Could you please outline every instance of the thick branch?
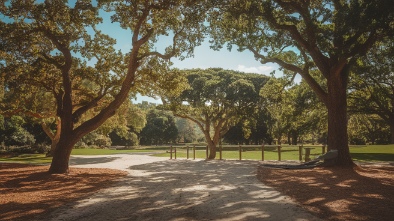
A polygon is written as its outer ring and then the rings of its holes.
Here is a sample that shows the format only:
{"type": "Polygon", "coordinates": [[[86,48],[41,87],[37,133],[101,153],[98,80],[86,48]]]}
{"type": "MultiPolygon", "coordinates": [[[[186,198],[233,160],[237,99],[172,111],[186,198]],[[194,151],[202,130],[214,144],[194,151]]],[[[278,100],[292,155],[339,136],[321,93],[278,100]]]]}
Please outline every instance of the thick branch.
{"type": "Polygon", "coordinates": [[[73,114],[73,119],[74,123],[78,122],[81,116],[89,110],[97,106],[99,101],[106,95],[106,92],[103,93],[89,102],[85,105],[76,110],[73,114]]]}
{"type": "MultiPolygon", "coordinates": [[[[314,61],[321,71],[329,70],[329,59],[323,55],[317,46],[316,39],[313,37],[314,33],[312,33],[315,28],[311,27],[314,23],[308,24],[306,20],[304,23],[307,30],[311,32],[307,34],[309,39],[304,39],[303,37],[295,25],[280,24],[274,16],[275,15],[271,12],[275,9],[270,8],[260,15],[267,19],[267,20],[275,29],[287,31],[298,44],[307,51],[308,51],[314,61]]],[[[303,11],[302,10],[299,12],[305,15],[302,16],[307,17],[303,11]]],[[[278,4],[283,1],[277,0],[278,4]]]]}
{"type": "Polygon", "coordinates": [[[271,63],[276,63],[282,67],[288,70],[292,71],[301,75],[303,79],[304,79],[317,95],[322,102],[326,104],[327,104],[327,92],[323,90],[323,89],[309,73],[309,70],[304,70],[297,66],[292,64],[287,63],[280,59],[276,58],[267,58],[259,53],[257,51],[250,47],[247,48],[253,52],[255,57],[261,59],[260,62],[263,64],[273,62],[271,63]]]}

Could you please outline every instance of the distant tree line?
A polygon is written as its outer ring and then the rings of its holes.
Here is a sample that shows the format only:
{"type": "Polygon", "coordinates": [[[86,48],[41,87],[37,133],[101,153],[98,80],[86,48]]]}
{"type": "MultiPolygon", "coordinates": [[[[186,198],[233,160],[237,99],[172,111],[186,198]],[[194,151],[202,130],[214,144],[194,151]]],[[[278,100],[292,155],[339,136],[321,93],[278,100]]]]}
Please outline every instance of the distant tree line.
{"type": "MultiPolygon", "coordinates": [[[[341,1],[224,0],[132,1],[66,1],[54,0],[50,1],[17,1],[3,2],[0,7],[0,82],[0,109],[2,117],[2,142],[9,144],[37,143],[39,139],[30,130],[28,125],[39,125],[50,140],[50,153],[53,157],[49,173],[68,173],[71,150],[78,144],[98,140],[104,145],[109,134],[132,144],[141,141],[145,125],[166,127],[171,117],[161,116],[151,122],[144,116],[148,115],[128,102],[138,93],[160,97],[164,101],[160,110],[172,111],[173,116],[188,119],[196,125],[211,150],[210,159],[215,158],[215,149],[227,133],[242,132],[243,142],[296,142],[308,140],[326,142],[329,149],[338,150],[338,158],[331,163],[344,167],[354,166],[349,150],[349,142],[394,143],[393,68],[394,5],[391,0],[341,1]],[[193,56],[194,50],[206,37],[210,37],[211,49],[218,50],[224,47],[231,51],[235,46],[240,51],[249,50],[261,64],[275,63],[283,73],[283,79],[260,78],[252,74],[232,73],[217,69],[185,71],[171,70],[171,57],[182,59],[193,56]],[[116,49],[115,34],[100,29],[104,14],[111,16],[112,25],[130,31],[130,51],[124,52],[116,49]],[[157,47],[157,41],[163,37],[172,38],[165,47],[157,47]],[[303,79],[299,87],[290,83],[298,73],[303,79]],[[21,116],[24,122],[12,117],[21,116]],[[313,96],[304,87],[313,91],[313,96]]],[[[167,138],[158,138],[151,143],[167,142],[167,138]]]]}
{"type": "MultiPolygon", "coordinates": [[[[255,74],[249,74],[215,68],[209,69],[177,70],[177,78],[185,78],[179,81],[177,87],[185,89],[175,95],[171,93],[162,95],[163,104],[154,104],[146,102],[139,104],[125,103],[117,114],[96,130],[86,135],[76,144],[76,148],[93,147],[124,146],[128,147],[140,145],[162,145],[180,143],[191,143],[206,142],[207,136],[214,136],[216,128],[218,134],[216,146],[220,142],[224,144],[260,144],[285,143],[295,145],[302,143],[327,143],[327,113],[323,105],[303,80],[298,84],[291,84],[285,79],[281,79],[255,74]],[[226,122],[219,127],[220,120],[226,122]]],[[[351,102],[348,121],[349,144],[386,144],[391,143],[391,127],[384,119],[364,105],[359,105],[360,95],[353,98],[353,94],[365,93],[357,89],[351,91],[351,102]]],[[[45,132],[40,121],[29,115],[0,116],[0,141],[3,146],[33,147],[37,151],[49,151],[43,147],[51,144],[51,139],[45,132]]],[[[52,131],[56,131],[56,119],[47,120],[46,126],[52,131]]],[[[379,89],[385,85],[373,85],[379,89]]]]}

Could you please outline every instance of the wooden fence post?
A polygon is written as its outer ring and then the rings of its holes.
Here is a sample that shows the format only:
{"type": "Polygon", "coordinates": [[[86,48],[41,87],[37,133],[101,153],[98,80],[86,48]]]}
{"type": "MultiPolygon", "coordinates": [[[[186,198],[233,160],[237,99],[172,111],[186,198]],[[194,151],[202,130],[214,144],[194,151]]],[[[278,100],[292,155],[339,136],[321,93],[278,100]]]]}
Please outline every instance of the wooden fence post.
{"type": "Polygon", "coordinates": [[[221,159],[222,161],[222,144],[219,145],[220,161],[221,159]]]}
{"type": "Polygon", "coordinates": [[[310,155],[311,149],[315,149],[313,148],[305,148],[306,152],[305,150],[305,162],[309,162],[311,160],[310,155]]]}
{"type": "Polygon", "coordinates": [[[262,157],[262,161],[264,161],[264,142],[262,145],[262,156],[261,154],[262,157]]]}
{"type": "Polygon", "coordinates": [[[278,148],[278,161],[281,161],[281,147],[279,144],[277,148],[278,148]]]}
{"type": "Polygon", "coordinates": [[[240,144],[239,147],[239,160],[242,160],[242,148],[240,144]]]}
{"type": "Polygon", "coordinates": [[[195,146],[194,144],[193,146],[193,160],[195,160],[196,153],[195,146]]]}
{"type": "Polygon", "coordinates": [[[189,146],[187,146],[187,159],[189,159],[189,146]]]}
{"type": "Polygon", "coordinates": [[[208,144],[206,147],[206,159],[208,159],[208,144]]]}
{"type": "Polygon", "coordinates": [[[302,161],[302,153],[303,145],[301,145],[303,144],[299,145],[299,161],[302,161]]]}
{"type": "Polygon", "coordinates": [[[170,159],[172,159],[172,144],[170,147],[170,159]]]}
{"type": "Polygon", "coordinates": [[[322,154],[325,154],[326,150],[326,145],[322,145],[322,154]]]}
{"type": "Polygon", "coordinates": [[[177,159],[177,150],[175,145],[174,147],[175,159],[177,159]]]}

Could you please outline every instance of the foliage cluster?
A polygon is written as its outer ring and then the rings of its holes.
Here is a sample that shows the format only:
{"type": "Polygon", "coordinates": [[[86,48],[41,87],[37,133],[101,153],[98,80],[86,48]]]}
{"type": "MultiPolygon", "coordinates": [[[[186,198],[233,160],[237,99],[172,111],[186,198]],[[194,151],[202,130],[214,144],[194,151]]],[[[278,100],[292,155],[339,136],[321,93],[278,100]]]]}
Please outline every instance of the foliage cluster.
{"type": "MultiPolygon", "coordinates": [[[[109,144],[109,134],[120,142],[126,141],[131,145],[139,144],[141,134],[157,133],[156,140],[141,140],[148,143],[174,142],[177,138],[173,116],[156,112],[143,113],[127,102],[137,93],[162,97],[162,110],[171,110],[176,117],[189,119],[200,129],[213,154],[210,158],[215,158],[216,147],[223,137],[230,142],[233,137],[225,133],[242,133],[242,142],[282,142],[285,135],[288,143],[296,143],[305,139],[315,140],[325,133],[329,148],[338,150],[337,165],[352,166],[348,142],[383,142],[387,137],[374,134],[390,133],[390,142],[394,142],[393,50],[394,22],[394,6],[390,0],[350,1],[289,1],[275,0],[201,1],[181,0],[112,1],[100,0],[93,2],[84,0],[72,1],[55,0],[51,1],[1,1],[0,14],[3,18],[0,22],[0,105],[4,134],[9,134],[1,139],[9,144],[35,143],[33,136],[14,116],[30,117],[39,124],[51,141],[51,154],[53,158],[50,173],[67,173],[71,149],[79,142],[101,146],[109,144]],[[219,49],[226,45],[230,51],[236,45],[240,51],[250,50],[261,63],[277,63],[284,74],[284,79],[270,79],[255,75],[216,69],[182,71],[170,68],[172,57],[184,58],[193,56],[193,50],[209,35],[213,49],[219,49]],[[116,39],[98,28],[104,13],[110,14],[113,24],[130,31],[130,51],[125,53],[115,49],[116,39]],[[157,42],[164,36],[171,39],[168,46],[157,50],[157,42]],[[299,86],[289,84],[297,73],[304,79],[299,86]],[[161,129],[171,136],[159,136],[157,129],[161,129]],[[368,121],[362,128],[357,125],[364,119],[368,121]]],[[[182,140],[196,139],[182,134],[182,140]]],[[[182,128],[190,131],[191,125],[182,128]]]]}

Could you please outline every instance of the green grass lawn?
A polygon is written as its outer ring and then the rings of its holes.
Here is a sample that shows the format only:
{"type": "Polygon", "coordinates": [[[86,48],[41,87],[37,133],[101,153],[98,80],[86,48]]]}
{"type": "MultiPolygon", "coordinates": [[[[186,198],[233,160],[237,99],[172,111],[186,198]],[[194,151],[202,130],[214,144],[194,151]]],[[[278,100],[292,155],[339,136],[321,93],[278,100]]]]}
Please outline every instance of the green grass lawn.
{"type": "MultiPolygon", "coordinates": [[[[295,160],[299,159],[298,147],[294,146],[290,147],[282,147],[281,152],[281,160],[295,160]]],[[[241,153],[241,158],[251,160],[262,160],[262,154],[261,149],[256,151],[256,148],[245,148],[241,153]]],[[[278,153],[276,148],[272,147],[266,147],[264,153],[264,160],[278,160],[278,153]]],[[[222,159],[239,159],[239,149],[230,148],[232,149],[227,151],[225,147],[222,152],[222,159]]],[[[177,158],[187,158],[187,150],[183,148],[177,148],[177,158]]],[[[200,149],[196,150],[196,158],[201,158],[206,159],[206,151],[200,148],[200,149]]],[[[162,153],[158,154],[153,155],[155,156],[164,157],[170,157],[170,153],[162,153]]],[[[191,147],[189,150],[189,158],[193,158],[193,152],[191,147]]],[[[220,155],[218,150],[217,152],[216,158],[219,159],[220,155]]],[[[176,156],[173,152],[173,158],[176,156]]],[[[319,147],[319,148],[321,152],[321,147],[319,147]]]]}
{"type": "MultiPolygon", "coordinates": [[[[394,161],[394,145],[369,145],[367,146],[350,146],[350,150],[352,158],[357,161],[394,161]]],[[[170,153],[166,152],[170,148],[160,147],[149,147],[144,149],[123,150],[103,149],[73,149],[72,155],[105,155],[129,153],[152,152],[162,152],[153,155],[160,157],[166,157],[170,158],[170,153]]],[[[45,164],[50,163],[52,159],[51,157],[47,157],[43,154],[22,154],[22,155],[10,157],[0,157],[0,162],[30,163],[33,164],[45,164]]],[[[281,153],[281,160],[298,160],[299,158],[298,146],[283,146],[281,153]]],[[[247,150],[241,153],[242,155],[242,159],[255,160],[261,160],[261,149],[259,150],[255,148],[244,148],[247,150]]],[[[276,148],[272,147],[266,147],[264,153],[264,160],[278,160],[278,153],[276,148]]],[[[222,159],[239,159],[239,152],[237,148],[233,148],[230,150],[224,148],[222,155],[222,159]]],[[[312,159],[322,153],[322,146],[314,146],[311,152],[311,157],[312,159]]],[[[205,159],[206,157],[206,152],[204,148],[198,148],[196,151],[196,158],[205,159]]],[[[186,148],[181,148],[177,147],[177,158],[186,158],[186,148]]],[[[191,147],[189,150],[189,158],[193,159],[193,152],[191,147]]],[[[219,152],[217,152],[217,159],[219,159],[219,152]]],[[[175,158],[175,154],[173,152],[173,158],[175,158]]]]}
{"type": "MultiPolygon", "coordinates": [[[[358,161],[394,161],[394,145],[369,145],[367,146],[350,146],[350,150],[352,158],[358,161]]],[[[294,146],[283,146],[281,152],[281,160],[298,160],[299,156],[298,147],[294,146]]],[[[241,155],[242,159],[261,160],[262,156],[261,150],[252,150],[250,151],[242,152],[241,155]]],[[[266,148],[264,152],[264,160],[278,160],[278,153],[276,148],[266,148]]],[[[239,159],[239,150],[226,150],[224,149],[222,153],[222,159],[239,159]]],[[[311,157],[312,159],[322,154],[322,146],[313,146],[311,152],[311,157]]],[[[182,148],[177,148],[177,158],[186,158],[187,154],[186,149],[182,148]]],[[[206,151],[201,149],[196,151],[196,158],[206,159],[206,151]]],[[[164,157],[170,157],[170,153],[162,153],[158,154],[153,155],[155,156],[164,157]]],[[[191,147],[189,150],[189,158],[193,158],[193,152],[191,147]]],[[[216,157],[219,160],[219,152],[218,150],[216,157]]],[[[173,158],[176,156],[173,152],[173,158]]],[[[304,152],[303,155],[304,158],[304,152]]]]}
{"type": "Polygon", "coordinates": [[[52,159],[52,157],[46,157],[45,154],[21,154],[21,155],[10,157],[1,157],[0,155],[0,162],[13,163],[36,164],[47,164],[51,163],[52,159]]]}
{"type": "Polygon", "coordinates": [[[370,145],[368,146],[353,147],[351,145],[350,148],[351,155],[354,160],[363,161],[394,161],[394,145],[370,145]]]}

